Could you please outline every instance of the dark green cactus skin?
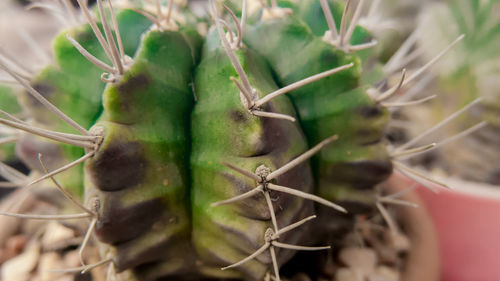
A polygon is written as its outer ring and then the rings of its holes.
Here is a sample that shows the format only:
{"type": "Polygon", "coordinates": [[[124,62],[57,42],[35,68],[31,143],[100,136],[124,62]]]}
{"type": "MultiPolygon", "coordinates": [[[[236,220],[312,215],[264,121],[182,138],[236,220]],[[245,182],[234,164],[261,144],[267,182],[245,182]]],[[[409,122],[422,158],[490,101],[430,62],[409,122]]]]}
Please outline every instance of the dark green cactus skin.
{"type": "MultiPolygon", "coordinates": [[[[325,32],[328,28],[327,21],[326,21],[319,1],[309,0],[300,1],[295,5],[292,6],[295,15],[302,20],[308,25],[311,30],[313,34],[319,37],[323,36],[325,32]]],[[[332,13],[337,29],[341,28],[340,27],[340,20],[345,6],[342,2],[338,1],[333,1],[329,0],[328,3],[332,13]]]]}
{"type": "MultiPolygon", "coordinates": [[[[192,30],[176,32],[151,30],[143,36],[140,47],[131,67],[117,83],[108,84],[103,95],[104,111],[93,128],[104,128],[104,139],[96,155],[86,163],[86,195],[87,202],[96,198],[100,201],[99,220],[96,226],[96,234],[100,241],[112,245],[116,254],[115,265],[118,271],[144,264],[172,259],[177,254],[190,251],[181,248],[189,243],[191,230],[188,192],[189,128],[189,115],[193,101],[193,95],[189,87],[192,69],[197,59],[197,50],[201,40],[192,30]]],[[[178,272],[189,265],[183,261],[171,270],[178,272]]],[[[170,266],[176,262],[170,260],[170,266]]]]}
{"type": "MultiPolygon", "coordinates": [[[[103,71],[85,59],[66,38],[67,33],[82,45],[88,51],[101,60],[106,61],[104,52],[88,24],[73,29],[61,32],[55,39],[53,46],[54,57],[55,63],[46,67],[32,80],[32,85],[53,104],[57,107],[71,113],[72,118],[83,127],[88,128],[94,123],[102,110],[101,97],[105,84],[98,78],[103,71]]],[[[42,171],[38,158],[38,153],[42,154],[48,169],[52,170],[81,157],[85,153],[82,148],[50,142],[28,135],[18,145],[18,154],[31,169],[42,171]]],[[[138,45],[140,37],[145,30],[149,27],[150,23],[145,17],[131,10],[122,10],[117,16],[117,21],[122,32],[128,36],[124,43],[124,49],[126,54],[133,56],[138,45]]],[[[64,132],[75,132],[72,128],[48,111],[37,101],[25,92],[20,99],[21,104],[35,121],[33,125],[47,129],[64,132]]],[[[76,195],[81,196],[83,191],[83,164],[82,164],[56,177],[62,185],[76,195]]]]}
{"type": "Polygon", "coordinates": [[[340,137],[335,144],[321,151],[314,161],[317,182],[317,193],[324,198],[337,201],[357,202],[362,201],[369,203],[374,200],[370,193],[364,192],[383,180],[392,172],[392,164],[381,139],[389,116],[387,111],[373,102],[367,94],[365,88],[360,87],[361,68],[359,59],[354,55],[348,55],[326,43],[319,37],[314,36],[308,26],[292,15],[281,19],[268,20],[257,24],[247,32],[246,42],[269,61],[282,85],[287,85],[304,78],[329,69],[352,62],[356,65],[351,69],[313,83],[290,93],[291,98],[295,105],[305,133],[310,144],[316,143],[330,135],[336,134],[340,137]]]}
{"type": "MultiPolygon", "coordinates": [[[[320,4],[320,1],[314,0],[301,0],[294,5],[284,4],[288,1],[280,1],[280,5],[289,6],[293,9],[295,15],[303,21],[311,30],[315,36],[322,37],[328,28],[327,22],[324,17],[323,11],[320,4]]],[[[342,2],[330,0],[328,2],[338,31],[339,30],[343,11],[345,6],[342,2]]],[[[371,37],[368,31],[360,26],[356,26],[353,33],[353,36],[350,41],[352,45],[356,44],[367,43],[369,38],[371,37]]]]}
{"type": "MultiPolygon", "coordinates": [[[[328,29],[328,25],[326,21],[319,0],[302,0],[291,6],[297,18],[301,19],[311,30],[314,35],[321,38],[328,29]]],[[[357,51],[355,55],[361,59],[363,71],[361,73],[359,85],[372,85],[379,82],[385,78],[385,74],[383,71],[382,64],[377,60],[373,59],[379,57],[376,55],[377,47],[373,47],[362,51],[357,51]]],[[[372,38],[368,30],[358,25],[354,29],[350,43],[353,45],[368,43],[372,40],[372,38]]],[[[345,7],[343,3],[338,1],[328,0],[329,5],[338,31],[340,29],[342,14],[345,7]]],[[[284,4],[288,1],[281,1],[280,4],[284,4]]]]}
{"type": "MultiPolygon", "coordinates": [[[[221,267],[237,262],[253,253],[265,243],[264,234],[267,229],[272,227],[269,209],[262,193],[235,204],[211,207],[211,203],[239,195],[256,187],[257,183],[222,165],[221,162],[233,163],[239,167],[252,172],[260,165],[265,165],[274,171],[305,151],[308,147],[299,126],[289,121],[256,117],[244,109],[241,103],[239,90],[229,78],[237,74],[220,43],[219,46],[205,51],[201,62],[196,71],[195,82],[197,101],[192,116],[192,152],[191,156],[193,220],[193,242],[204,264],[202,272],[210,276],[240,278],[247,276],[257,280],[262,279],[271,264],[270,256],[265,254],[232,270],[220,271],[221,267]]],[[[265,61],[252,51],[245,47],[235,52],[249,78],[252,87],[256,88],[261,97],[277,89],[265,61]]],[[[273,205],[279,227],[286,226],[311,214],[312,204],[299,198],[282,194],[273,194],[273,205]]],[[[312,174],[308,164],[304,164],[289,171],[276,179],[276,184],[293,187],[308,192],[312,192],[312,174]]],[[[275,99],[266,106],[265,110],[295,116],[294,110],[288,98],[283,96],[275,99]]],[[[293,244],[301,242],[308,231],[298,231],[280,237],[280,241],[293,244]]],[[[291,257],[291,251],[278,251],[281,264],[291,257]]],[[[209,37],[218,37],[215,31],[209,37]]]]}

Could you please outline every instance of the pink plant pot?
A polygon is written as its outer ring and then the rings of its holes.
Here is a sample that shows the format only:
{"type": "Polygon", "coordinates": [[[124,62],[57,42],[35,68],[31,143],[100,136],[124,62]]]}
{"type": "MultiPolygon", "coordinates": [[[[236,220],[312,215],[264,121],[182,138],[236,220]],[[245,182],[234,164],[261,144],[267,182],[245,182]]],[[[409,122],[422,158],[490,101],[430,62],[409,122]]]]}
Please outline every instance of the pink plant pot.
{"type": "Polygon", "coordinates": [[[447,182],[454,190],[441,189],[438,195],[421,186],[417,189],[420,196],[433,221],[437,233],[441,265],[441,281],[500,281],[500,188],[476,183],[471,183],[455,180],[447,180],[447,182]]]}
{"type": "MultiPolygon", "coordinates": [[[[406,206],[392,205],[391,207],[395,209],[398,218],[405,233],[409,238],[411,242],[411,250],[408,254],[403,273],[402,271],[401,281],[440,281],[441,260],[439,254],[438,238],[434,227],[432,218],[428,211],[425,207],[418,208],[414,208],[406,206]]],[[[392,194],[408,188],[413,182],[397,172],[384,183],[384,189],[388,194],[392,194]]],[[[418,194],[415,190],[405,194],[398,199],[400,199],[417,204],[421,206],[425,205],[418,194]]]]}

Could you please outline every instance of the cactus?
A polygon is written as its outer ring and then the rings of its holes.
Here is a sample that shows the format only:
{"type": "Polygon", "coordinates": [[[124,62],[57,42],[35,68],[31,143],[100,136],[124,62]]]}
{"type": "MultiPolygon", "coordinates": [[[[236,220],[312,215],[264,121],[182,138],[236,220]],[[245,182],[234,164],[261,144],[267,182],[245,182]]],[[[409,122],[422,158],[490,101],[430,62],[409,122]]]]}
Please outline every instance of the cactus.
{"type": "Polygon", "coordinates": [[[398,83],[375,88],[367,82],[379,82],[384,76],[376,53],[370,50],[376,43],[369,30],[357,25],[364,1],[356,7],[351,23],[347,24],[349,1],[345,5],[330,1],[273,1],[247,13],[245,1],[228,1],[228,7],[210,0],[210,20],[197,18],[183,7],[175,9],[172,1],[151,6],[146,3],[122,3],[118,11],[98,0],[96,11],[102,23],[97,23],[85,1],[77,0],[89,25],[81,25],[62,32],[54,41],[54,62],[32,77],[28,82],[2,60],[0,66],[25,88],[18,98],[29,123],[7,114],[0,123],[26,132],[17,143],[18,156],[33,170],[32,186],[49,179],[74,205],[64,207],[62,216],[5,214],[23,218],[73,220],[91,220],[79,250],[82,267],[66,270],[77,273],[108,264],[111,276],[120,273],[131,280],[154,280],[161,277],[182,279],[203,278],[236,278],[259,280],[272,276],[280,281],[280,268],[295,256],[296,250],[325,250],[338,239],[338,229],[353,230],[357,215],[371,215],[379,211],[391,222],[383,203],[405,204],[401,200],[382,197],[375,187],[390,176],[395,168],[433,188],[437,182],[397,161],[399,157],[427,151],[430,146],[390,150],[384,136],[393,103],[387,101],[435,62],[437,58],[405,79],[405,70],[398,83]],[[102,260],[96,264],[85,264],[84,251],[94,233],[102,260]],[[213,20],[213,27],[204,35],[202,25],[213,20]],[[308,222],[319,215],[319,223],[308,222]],[[327,20],[317,16],[320,10],[327,20]]]}
{"type": "Polygon", "coordinates": [[[500,95],[496,85],[498,74],[495,65],[499,58],[498,53],[494,51],[500,46],[500,34],[498,29],[500,22],[496,16],[490,16],[491,11],[498,9],[499,5],[494,1],[458,1],[450,5],[434,4],[427,8],[420,21],[418,37],[420,48],[426,57],[432,57],[435,53],[433,46],[443,44],[443,41],[460,33],[468,34],[460,48],[455,49],[433,73],[436,78],[435,86],[428,90],[441,93],[432,106],[417,109],[409,114],[410,118],[415,114],[420,114],[424,110],[428,112],[429,121],[444,117],[452,113],[453,107],[464,105],[478,98],[482,99],[479,105],[472,111],[465,115],[454,126],[447,126],[441,134],[452,134],[472,128],[479,127],[479,131],[469,138],[458,141],[438,152],[439,167],[443,168],[449,173],[470,180],[488,182],[492,184],[500,183],[499,172],[500,154],[497,153],[500,128],[498,109],[500,95]],[[445,99],[450,101],[446,107],[440,106],[445,99]],[[490,149],[475,150],[479,146],[490,149]],[[425,30],[430,30],[432,26],[432,32],[421,32],[425,30]]]}

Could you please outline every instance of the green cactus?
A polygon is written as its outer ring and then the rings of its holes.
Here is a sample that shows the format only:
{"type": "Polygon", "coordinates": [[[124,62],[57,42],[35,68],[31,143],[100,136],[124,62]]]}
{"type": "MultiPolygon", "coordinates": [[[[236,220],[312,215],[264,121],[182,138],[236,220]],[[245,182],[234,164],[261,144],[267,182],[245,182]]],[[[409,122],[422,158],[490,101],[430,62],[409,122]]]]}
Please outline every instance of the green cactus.
{"type": "MultiPolygon", "coordinates": [[[[204,56],[196,71],[195,82],[197,101],[192,116],[192,150],[191,161],[193,216],[193,240],[201,258],[206,259],[207,272],[216,276],[224,274],[225,277],[240,277],[227,271],[221,272],[219,268],[243,259],[264,244],[264,234],[267,228],[272,227],[270,214],[267,203],[262,195],[234,205],[211,207],[212,203],[249,191],[255,187],[254,180],[246,178],[222,164],[233,163],[243,169],[253,172],[262,164],[273,170],[282,166],[307,149],[305,140],[298,125],[286,120],[277,120],[255,116],[241,106],[241,102],[239,89],[229,78],[238,76],[220,43],[219,47],[204,56]]],[[[246,47],[241,47],[236,54],[252,86],[262,95],[277,89],[265,61],[246,47]]],[[[276,213],[277,224],[285,226],[304,216],[311,211],[312,206],[297,198],[278,197],[272,204],[277,211],[279,204],[287,204],[287,209],[276,213]]],[[[291,185],[307,192],[312,192],[312,176],[308,165],[302,165],[298,174],[298,168],[285,176],[277,178],[276,183],[283,185],[291,185]]],[[[237,269],[257,279],[263,276],[270,261],[269,257],[264,261],[252,261],[237,269]]],[[[294,109],[286,97],[279,97],[266,105],[266,111],[278,112],[295,116],[294,109]]],[[[294,242],[301,240],[297,237],[287,238],[294,242]]],[[[210,36],[220,37],[214,31],[210,36]]]]}
{"type": "Polygon", "coordinates": [[[363,200],[363,189],[369,189],[389,175],[393,169],[385,148],[385,144],[381,141],[388,118],[387,111],[374,102],[366,93],[366,87],[359,84],[362,70],[360,59],[354,54],[349,54],[329,44],[313,34],[307,25],[300,20],[291,15],[283,18],[273,19],[257,24],[247,35],[246,42],[264,56],[271,63],[281,85],[287,85],[330,68],[347,64],[352,62],[356,65],[348,70],[293,91],[290,95],[297,109],[300,120],[309,143],[316,143],[335,131],[339,137],[334,146],[324,149],[313,162],[317,181],[316,187],[318,194],[330,200],[340,201],[363,200]],[[267,44],[260,44],[261,40],[265,40],[267,44]],[[317,63],[311,64],[311,60],[317,63]]]}
{"type": "MultiPolygon", "coordinates": [[[[441,167],[445,168],[448,172],[469,180],[478,181],[484,181],[494,184],[500,183],[500,153],[496,153],[498,149],[498,140],[500,140],[500,116],[498,112],[500,104],[500,93],[498,89],[498,70],[496,65],[500,58],[496,51],[500,46],[500,20],[491,14],[500,7],[499,3],[491,1],[458,1],[449,5],[445,5],[436,3],[428,7],[420,22],[419,45],[425,56],[430,57],[435,55],[434,45],[444,45],[443,41],[462,33],[468,34],[460,47],[455,49],[441,66],[434,73],[437,79],[434,87],[428,90],[440,93],[439,97],[430,107],[417,109],[421,111],[427,111],[431,122],[436,119],[440,119],[452,113],[455,107],[464,105],[478,98],[483,98],[475,110],[463,115],[460,121],[443,129],[442,133],[447,135],[454,134],[475,126],[481,126],[480,130],[469,138],[460,140],[438,152],[441,167]],[[485,147],[481,151],[477,151],[477,147],[485,147]],[[447,106],[442,106],[446,100],[447,106]]],[[[421,114],[417,111],[408,114],[421,114]]]]}
{"type": "Polygon", "coordinates": [[[160,245],[167,251],[174,245],[188,242],[190,229],[188,192],[189,114],[194,99],[189,87],[190,73],[196,61],[196,46],[200,44],[197,35],[189,39],[190,31],[156,31],[152,30],[143,35],[140,46],[131,65],[118,82],[107,85],[103,95],[104,110],[92,129],[103,132],[103,140],[98,151],[86,164],[86,196],[88,201],[95,197],[100,201],[99,221],[96,226],[97,237],[105,243],[116,244],[135,238],[142,242],[133,246],[117,247],[118,257],[115,261],[115,267],[120,270],[163,257],[164,253],[159,257],[150,254],[146,259],[143,252],[160,245]],[[128,217],[118,220],[114,219],[120,213],[131,213],[128,217]],[[155,232],[149,229],[155,223],[155,232]],[[149,108],[145,113],[142,108],[149,108]]]}
{"type": "MultiPolygon", "coordinates": [[[[39,216],[35,218],[90,219],[89,228],[79,251],[83,267],[73,270],[81,271],[108,264],[111,270],[133,280],[213,278],[234,278],[258,281],[271,273],[279,280],[280,267],[294,257],[297,250],[326,250],[333,241],[334,229],[352,230],[356,214],[371,215],[381,208],[380,198],[375,186],[391,175],[396,154],[388,150],[384,135],[390,115],[384,101],[405,85],[404,74],[399,84],[378,89],[367,83],[384,82],[377,54],[369,49],[375,45],[368,30],[356,25],[362,7],[358,6],[350,25],[346,24],[347,5],[331,1],[273,1],[248,14],[245,26],[235,15],[245,17],[240,1],[229,1],[229,8],[210,1],[211,15],[216,24],[204,35],[200,26],[208,19],[198,19],[186,9],[173,9],[173,1],[150,6],[139,2],[132,11],[129,3],[115,15],[110,2],[107,11],[101,0],[97,3],[101,24],[96,23],[84,1],[78,0],[83,12],[90,24],[62,32],[54,41],[54,62],[33,77],[29,85],[0,60],[1,66],[28,90],[20,94],[21,105],[31,121],[27,123],[13,118],[0,119],[1,123],[30,132],[18,142],[18,156],[33,169],[45,174],[32,183],[37,183],[49,178],[69,191],[64,193],[83,213],[61,217],[39,216]],[[85,265],[83,253],[93,232],[103,261],[95,265],[85,265]],[[302,227],[316,215],[321,216],[321,222],[309,227],[302,227]],[[333,9],[333,19],[328,16],[328,2],[333,9]],[[328,22],[322,18],[323,12],[327,14],[328,22]]],[[[414,151],[395,151],[406,156],[414,151]]],[[[401,168],[412,175],[411,170],[397,164],[401,168]]]]}
{"type": "MultiPolygon", "coordinates": [[[[54,40],[53,46],[55,62],[41,70],[31,81],[33,87],[57,107],[72,112],[71,117],[80,125],[87,128],[91,126],[102,112],[101,97],[105,85],[103,81],[94,78],[101,76],[101,70],[79,54],[77,50],[67,38],[69,36],[97,58],[105,60],[105,54],[94,35],[90,26],[84,25],[60,33],[54,40]]],[[[70,145],[61,145],[55,142],[51,143],[34,136],[27,136],[19,142],[19,156],[31,169],[42,171],[38,158],[38,153],[44,154],[49,171],[64,165],[68,160],[73,161],[83,156],[85,151],[81,148],[70,145]]],[[[127,40],[124,40],[123,48],[127,55],[133,55],[137,48],[140,36],[149,27],[150,23],[145,17],[130,10],[122,10],[116,16],[121,32],[127,35],[127,40]]],[[[50,130],[72,132],[71,127],[55,116],[47,112],[43,105],[26,92],[20,98],[20,103],[33,121],[34,126],[50,130]]],[[[56,177],[66,188],[79,197],[83,196],[83,164],[56,177]]]]}

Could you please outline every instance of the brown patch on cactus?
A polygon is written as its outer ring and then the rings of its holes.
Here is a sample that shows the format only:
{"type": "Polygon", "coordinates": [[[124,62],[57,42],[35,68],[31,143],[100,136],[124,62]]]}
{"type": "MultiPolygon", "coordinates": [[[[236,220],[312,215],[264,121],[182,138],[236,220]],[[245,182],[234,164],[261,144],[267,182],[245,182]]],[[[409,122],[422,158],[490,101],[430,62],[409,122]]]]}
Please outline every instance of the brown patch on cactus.
{"type": "Polygon", "coordinates": [[[97,223],[95,228],[95,232],[101,242],[112,244],[119,244],[132,239],[151,229],[152,225],[161,218],[164,205],[160,199],[149,200],[132,206],[122,206],[120,200],[114,196],[106,196],[107,199],[101,198],[102,205],[97,223]]]}
{"type": "Polygon", "coordinates": [[[244,112],[237,110],[233,110],[229,112],[229,115],[232,121],[239,123],[242,123],[248,120],[244,112]]]}
{"type": "MultiPolygon", "coordinates": [[[[190,245],[186,242],[182,236],[168,234],[170,229],[175,226],[176,222],[170,222],[161,220],[153,226],[156,230],[145,232],[140,236],[133,240],[119,244],[116,248],[116,255],[114,262],[116,268],[118,272],[131,268],[141,271],[147,267],[152,266],[156,263],[159,263],[177,258],[181,252],[186,256],[192,256],[192,259],[187,259],[173,267],[176,271],[182,268],[188,272],[192,270],[195,261],[194,252],[190,245]]],[[[143,280],[152,280],[147,278],[143,280]]]]}
{"type": "MultiPolygon", "coordinates": [[[[34,83],[33,88],[38,92],[46,99],[50,100],[51,98],[57,90],[55,87],[49,84],[43,83],[34,83]]],[[[26,93],[25,96],[28,103],[29,103],[28,106],[39,107],[45,106],[41,103],[34,97],[28,93],[26,93]]]]}
{"type": "MultiPolygon", "coordinates": [[[[282,119],[259,117],[259,126],[263,128],[263,130],[258,141],[250,153],[241,153],[236,156],[246,158],[255,157],[270,156],[278,159],[280,153],[287,151],[290,147],[290,130],[293,125],[290,125],[290,121],[282,119]]],[[[236,110],[233,110],[227,113],[231,119],[243,125],[248,125],[243,123],[247,121],[254,122],[254,117],[249,114],[253,114],[253,112],[250,113],[236,110]]],[[[263,106],[266,113],[273,113],[277,111],[271,103],[263,106]]],[[[234,140],[238,140],[236,135],[234,140]]]]}
{"type": "Polygon", "coordinates": [[[387,179],[392,173],[393,169],[393,164],[388,158],[387,161],[380,161],[366,160],[354,162],[344,163],[339,167],[335,165],[332,168],[333,173],[327,173],[333,177],[329,181],[336,182],[348,182],[352,188],[359,190],[367,190],[372,189],[374,185],[387,179]],[[364,175],[361,177],[358,175],[364,175]]]}
{"type": "Polygon", "coordinates": [[[117,100],[119,107],[119,112],[130,112],[135,106],[135,97],[138,93],[143,93],[148,88],[151,83],[151,81],[146,74],[142,73],[138,73],[125,79],[121,83],[117,84],[117,90],[119,99],[117,100]]]}
{"type": "Polygon", "coordinates": [[[133,268],[160,260],[164,257],[166,252],[168,252],[171,245],[169,240],[165,239],[160,241],[157,244],[151,245],[147,248],[141,248],[141,251],[138,255],[136,252],[137,244],[133,241],[124,244],[117,247],[118,254],[115,263],[115,267],[117,272],[121,272],[127,269],[133,268]]]}
{"type": "Polygon", "coordinates": [[[87,42],[93,40],[95,40],[95,35],[90,32],[89,32],[86,30],[77,30],[75,33],[74,38],[79,41],[82,42],[87,42]]]}
{"type": "MultiPolygon", "coordinates": [[[[263,149],[263,154],[274,154],[286,151],[289,149],[290,143],[290,137],[289,130],[285,129],[289,126],[290,121],[286,120],[273,118],[261,118],[263,125],[264,130],[263,141],[264,144],[263,149]]],[[[275,110],[271,104],[267,105],[269,106],[265,106],[265,111],[270,112],[274,112],[275,110]]]]}
{"type": "MultiPolygon", "coordinates": [[[[236,211],[240,215],[251,219],[262,220],[270,220],[270,215],[267,211],[267,207],[263,198],[260,192],[242,201],[238,202],[239,205],[236,211]]],[[[231,184],[233,189],[237,191],[236,194],[242,194],[254,189],[254,186],[246,184],[240,177],[236,177],[229,174],[225,174],[225,176],[231,184]]]]}
{"type": "Polygon", "coordinates": [[[361,106],[363,107],[358,107],[355,111],[365,118],[370,119],[377,118],[383,115],[383,109],[379,106],[361,106]]]}
{"type": "Polygon", "coordinates": [[[103,191],[118,191],[132,187],[143,181],[148,163],[144,156],[144,149],[139,142],[123,142],[116,140],[101,148],[88,166],[88,171],[91,175],[91,179],[98,188],[103,191]]]}
{"type": "Polygon", "coordinates": [[[150,84],[151,82],[147,75],[143,73],[139,73],[133,76],[132,76],[128,79],[122,83],[119,84],[117,88],[119,92],[121,97],[125,97],[132,96],[134,92],[146,89],[150,84]]]}
{"type": "MultiPolygon", "coordinates": [[[[32,87],[36,90],[45,98],[48,99],[52,96],[55,91],[56,93],[56,88],[53,86],[49,84],[43,83],[37,83],[32,87]]],[[[38,102],[35,102],[40,105],[42,105],[38,102]]],[[[32,100],[35,100],[33,97],[32,100]]]]}
{"type": "Polygon", "coordinates": [[[355,135],[359,138],[352,141],[354,142],[357,141],[356,143],[359,145],[363,146],[367,146],[376,145],[381,141],[380,137],[376,136],[375,135],[376,138],[371,137],[373,138],[366,139],[374,134],[374,130],[369,128],[360,128],[362,129],[355,130],[355,135]]]}
{"type": "MultiPolygon", "coordinates": [[[[312,180],[313,176],[309,164],[306,162],[299,165],[295,167],[290,170],[285,174],[277,177],[274,182],[278,185],[283,186],[295,188],[302,191],[307,192],[312,192],[313,182],[312,180]]],[[[269,194],[272,200],[274,210],[277,215],[283,210],[283,206],[287,206],[292,200],[296,200],[296,197],[292,195],[286,193],[270,190],[269,194]]],[[[305,201],[304,206],[308,205],[312,202],[305,201]]]]}

